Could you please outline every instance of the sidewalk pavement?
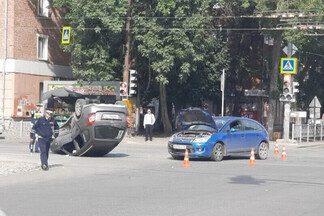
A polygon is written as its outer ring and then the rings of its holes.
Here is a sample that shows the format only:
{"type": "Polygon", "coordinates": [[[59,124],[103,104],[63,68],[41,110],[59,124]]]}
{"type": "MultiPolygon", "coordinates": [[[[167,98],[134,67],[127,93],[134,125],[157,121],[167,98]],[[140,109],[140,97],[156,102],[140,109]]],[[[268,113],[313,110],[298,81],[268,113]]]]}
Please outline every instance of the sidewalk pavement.
{"type": "Polygon", "coordinates": [[[276,143],[289,146],[294,146],[298,148],[304,148],[311,147],[324,146],[324,140],[320,141],[319,140],[317,141],[302,142],[298,142],[294,140],[277,139],[276,141],[270,141],[270,146],[271,144],[275,145],[276,143]]]}
{"type": "MultiPolygon", "coordinates": [[[[274,147],[276,143],[279,145],[285,145],[294,148],[294,147],[299,148],[303,148],[314,147],[323,146],[324,148],[324,140],[320,141],[301,142],[297,142],[292,140],[287,140],[279,139],[274,141],[270,141],[270,150],[274,149],[274,147]]],[[[145,137],[140,135],[138,136],[131,137],[127,136],[126,135],[123,141],[123,142],[130,143],[146,143],[145,141],[145,137]]],[[[156,144],[161,144],[167,146],[168,141],[170,137],[171,136],[153,136],[153,143],[156,144]]],[[[147,141],[147,142],[149,145],[151,141],[147,141]]]]}

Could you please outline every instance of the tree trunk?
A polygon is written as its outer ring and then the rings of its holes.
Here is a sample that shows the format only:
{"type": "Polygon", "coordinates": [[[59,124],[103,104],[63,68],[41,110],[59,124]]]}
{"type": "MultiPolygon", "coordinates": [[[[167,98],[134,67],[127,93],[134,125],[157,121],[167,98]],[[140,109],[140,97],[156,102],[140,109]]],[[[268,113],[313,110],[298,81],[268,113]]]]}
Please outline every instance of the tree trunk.
{"type": "Polygon", "coordinates": [[[172,128],[170,120],[168,116],[168,112],[166,98],[166,92],[165,85],[162,83],[160,83],[160,95],[161,113],[161,120],[163,124],[164,133],[167,134],[171,134],[172,132],[172,128]]]}
{"type": "Polygon", "coordinates": [[[269,75],[270,80],[269,97],[269,111],[267,119],[267,122],[269,137],[271,141],[273,138],[274,126],[274,122],[276,109],[276,105],[278,98],[278,86],[277,88],[279,72],[279,67],[281,56],[281,50],[282,36],[282,32],[278,32],[277,34],[273,35],[274,39],[274,44],[272,52],[272,56],[271,71],[269,75]]]}

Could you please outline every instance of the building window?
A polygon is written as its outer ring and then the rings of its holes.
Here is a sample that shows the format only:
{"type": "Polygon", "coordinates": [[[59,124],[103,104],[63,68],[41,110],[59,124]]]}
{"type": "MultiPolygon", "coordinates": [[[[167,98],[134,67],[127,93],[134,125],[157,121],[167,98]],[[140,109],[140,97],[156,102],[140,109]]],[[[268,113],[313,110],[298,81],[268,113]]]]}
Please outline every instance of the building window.
{"type": "Polygon", "coordinates": [[[38,15],[41,16],[49,17],[49,0],[38,0],[38,15]]]}
{"type": "Polygon", "coordinates": [[[37,54],[38,60],[46,60],[44,61],[48,60],[48,37],[47,35],[37,34],[37,54]]]}

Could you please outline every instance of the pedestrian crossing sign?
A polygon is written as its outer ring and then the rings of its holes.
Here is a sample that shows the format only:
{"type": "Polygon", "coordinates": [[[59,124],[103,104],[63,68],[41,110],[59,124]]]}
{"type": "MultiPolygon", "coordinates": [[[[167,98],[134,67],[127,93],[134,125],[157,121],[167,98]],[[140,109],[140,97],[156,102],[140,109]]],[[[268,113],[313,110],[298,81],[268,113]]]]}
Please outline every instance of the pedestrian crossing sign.
{"type": "Polygon", "coordinates": [[[281,58],[281,62],[280,73],[283,74],[296,74],[297,72],[297,59],[295,58],[281,58]]]}
{"type": "Polygon", "coordinates": [[[64,26],[62,30],[62,44],[69,44],[70,42],[71,27],[69,26],[64,26]]]}

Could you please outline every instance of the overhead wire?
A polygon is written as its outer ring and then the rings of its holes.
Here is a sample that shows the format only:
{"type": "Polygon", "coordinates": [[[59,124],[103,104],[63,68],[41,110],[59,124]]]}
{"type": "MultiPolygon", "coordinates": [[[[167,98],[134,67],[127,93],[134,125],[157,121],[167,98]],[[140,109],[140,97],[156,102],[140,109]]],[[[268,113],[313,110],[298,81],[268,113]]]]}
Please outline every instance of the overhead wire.
{"type": "MultiPolygon", "coordinates": [[[[265,28],[226,28],[222,27],[221,29],[219,28],[161,28],[131,28],[131,31],[139,30],[142,31],[196,31],[200,30],[207,31],[215,31],[219,32],[232,31],[273,31],[294,30],[323,30],[321,29],[299,29],[295,27],[285,27],[265,28]]],[[[44,27],[24,26],[17,26],[13,28],[18,29],[20,28],[23,29],[31,29],[52,30],[61,30],[63,26],[63,25],[59,27],[44,27]]],[[[90,30],[126,30],[126,28],[117,28],[101,27],[97,26],[99,27],[89,27],[75,28],[71,27],[71,29],[90,30]]],[[[318,27],[324,28],[324,24],[318,27]]]]}
{"type": "MultiPolygon", "coordinates": [[[[133,16],[129,17],[125,16],[52,16],[48,17],[44,16],[20,16],[20,18],[26,19],[30,18],[43,19],[63,19],[61,20],[70,19],[101,19],[105,18],[120,19],[126,19],[124,20],[131,19],[191,19],[195,18],[222,19],[226,19],[233,18],[231,19],[250,18],[257,18],[255,19],[266,18],[272,19],[281,18],[291,18],[298,17],[298,15],[297,15],[293,17],[284,17],[278,13],[277,14],[267,15],[260,15],[262,14],[256,15],[233,15],[211,16],[196,16],[198,17],[190,16],[133,16]]],[[[319,14],[306,14],[299,18],[310,17],[324,17],[324,14],[323,14],[317,13],[319,14]]]]}
{"type": "MultiPolygon", "coordinates": [[[[201,16],[197,17],[189,16],[170,17],[160,16],[156,17],[150,16],[134,16],[130,17],[122,16],[70,16],[52,16],[48,17],[40,16],[23,16],[18,18],[25,19],[29,19],[27,18],[42,20],[49,20],[60,19],[64,20],[87,19],[102,19],[106,18],[127,20],[128,19],[136,20],[145,19],[196,19],[247,19],[245,18],[254,19],[277,19],[281,17],[273,15],[292,13],[309,12],[319,12],[319,10],[311,9],[309,10],[290,10],[278,11],[274,10],[264,11],[258,11],[251,15],[217,16],[201,16]],[[265,14],[270,13],[271,15],[264,16],[260,14],[265,14]]],[[[268,28],[230,28],[222,27],[222,31],[271,31],[294,30],[307,30],[305,29],[297,29],[293,27],[288,27],[290,23],[280,24],[276,27],[268,28]],[[281,27],[285,25],[287,27],[281,27]]],[[[146,28],[137,28],[135,29],[131,29],[132,31],[136,30],[145,31],[195,31],[199,30],[208,31],[220,31],[220,28],[166,28],[162,29],[146,28]]],[[[81,30],[126,30],[123,28],[115,28],[103,27],[105,28],[97,27],[85,27],[81,30]]],[[[302,18],[309,17],[324,17],[324,14],[316,13],[318,14],[304,14],[302,18]]],[[[58,27],[42,27],[42,30],[55,30],[60,29],[64,26],[58,27]]],[[[17,26],[14,28],[23,28],[27,29],[29,28],[33,29],[37,29],[37,27],[29,26],[17,26]]],[[[287,21],[296,22],[290,19],[295,17],[285,17],[287,21]]],[[[315,25],[317,24],[314,20],[314,23],[306,23],[309,25],[315,25]]]]}

